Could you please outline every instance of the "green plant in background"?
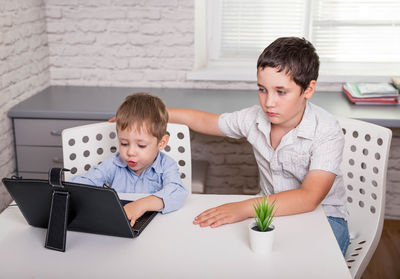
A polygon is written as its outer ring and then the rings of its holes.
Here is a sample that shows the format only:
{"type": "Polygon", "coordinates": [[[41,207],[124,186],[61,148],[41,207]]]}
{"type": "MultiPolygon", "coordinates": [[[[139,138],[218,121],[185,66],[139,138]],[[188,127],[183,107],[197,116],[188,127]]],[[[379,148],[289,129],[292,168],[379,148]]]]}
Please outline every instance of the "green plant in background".
{"type": "Polygon", "coordinates": [[[272,222],[273,219],[275,215],[274,206],[275,208],[275,204],[276,200],[271,203],[269,203],[268,195],[266,198],[264,195],[261,201],[258,200],[253,206],[256,213],[256,215],[255,220],[259,231],[267,231],[272,222]]]}

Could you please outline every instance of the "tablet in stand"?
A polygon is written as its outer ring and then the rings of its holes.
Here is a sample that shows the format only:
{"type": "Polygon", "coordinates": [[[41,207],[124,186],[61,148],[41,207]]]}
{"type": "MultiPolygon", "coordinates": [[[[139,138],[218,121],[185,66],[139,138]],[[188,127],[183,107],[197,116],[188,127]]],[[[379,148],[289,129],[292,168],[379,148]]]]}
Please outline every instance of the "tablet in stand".
{"type": "Polygon", "coordinates": [[[100,187],[62,181],[61,176],[64,169],[54,168],[49,171],[49,180],[13,178],[3,178],[2,182],[16,203],[27,222],[32,226],[36,227],[47,228],[46,242],[45,247],[59,251],[65,251],[66,245],[66,234],[67,230],[131,238],[137,237],[151,221],[158,212],[147,212],[137,220],[133,228],[130,226],[130,222],[125,213],[123,206],[129,201],[120,201],[114,189],[107,187],[100,187]]]}

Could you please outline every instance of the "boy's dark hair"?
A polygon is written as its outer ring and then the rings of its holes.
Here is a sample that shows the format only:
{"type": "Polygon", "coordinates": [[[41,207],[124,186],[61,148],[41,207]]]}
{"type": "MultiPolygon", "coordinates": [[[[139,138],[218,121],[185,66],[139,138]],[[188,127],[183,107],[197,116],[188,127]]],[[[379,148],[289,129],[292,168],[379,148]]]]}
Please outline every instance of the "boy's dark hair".
{"type": "Polygon", "coordinates": [[[303,38],[293,37],[281,37],[272,42],[261,54],[258,59],[257,65],[257,69],[264,69],[265,67],[278,68],[278,72],[285,71],[285,74],[291,76],[296,84],[300,86],[303,92],[305,91],[311,80],[317,80],[319,68],[319,58],[314,47],[310,42],[303,38]]]}
{"type": "Polygon", "coordinates": [[[131,129],[133,128],[139,131],[145,129],[159,140],[167,133],[166,131],[168,120],[168,112],[165,104],[160,98],[146,93],[136,93],[126,97],[125,101],[118,108],[116,115],[116,121],[117,131],[122,131],[126,129],[131,129]]]}

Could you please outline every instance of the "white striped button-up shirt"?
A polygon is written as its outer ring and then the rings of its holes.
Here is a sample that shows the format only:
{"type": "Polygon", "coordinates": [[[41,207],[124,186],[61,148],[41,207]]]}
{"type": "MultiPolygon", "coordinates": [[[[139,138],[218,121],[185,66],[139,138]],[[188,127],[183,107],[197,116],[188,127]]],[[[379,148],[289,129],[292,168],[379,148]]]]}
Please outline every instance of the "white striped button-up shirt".
{"type": "Polygon", "coordinates": [[[270,137],[271,123],[259,105],[231,113],[223,113],[219,118],[219,128],[226,136],[234,138],[241,138],[245,137],[252,146],[259,169],[260,177],[260,186],[265,194],[272,194],[301,187],[302,182],[309,171],[315,169],[327,171],[337,175],[331,189],[322,202],[323,208],[327,216],[346,218],[347,214],[345,192],[342,175],[340,169],[344,144],[344,137],[338,122],[334,116],[314,104],[307,102],[305,111],[302,119],[298,126],[283,136],[278,147],[274,150],[270,143],[270,137]]]}

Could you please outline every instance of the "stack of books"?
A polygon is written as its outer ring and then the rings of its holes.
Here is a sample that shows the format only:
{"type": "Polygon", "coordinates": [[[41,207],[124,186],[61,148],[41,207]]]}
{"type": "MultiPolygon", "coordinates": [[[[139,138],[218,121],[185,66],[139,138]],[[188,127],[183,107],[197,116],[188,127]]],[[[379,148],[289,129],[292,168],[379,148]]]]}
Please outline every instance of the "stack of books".
{"type": "Polygon", "coordinates": [[[394,86],[399,90],[400,90],[400,76],[398,77],[392,77],[392,81],[394,86]]]}
{"type": "Polygon", "coordinates": [[[398,104],[399,90],[389,83],[356,83],[348,82],[343,85],[343,91],[351,102],[355,104],[398,104]]]}

